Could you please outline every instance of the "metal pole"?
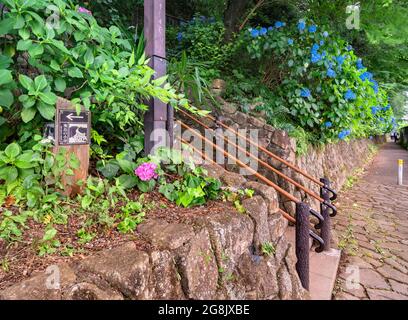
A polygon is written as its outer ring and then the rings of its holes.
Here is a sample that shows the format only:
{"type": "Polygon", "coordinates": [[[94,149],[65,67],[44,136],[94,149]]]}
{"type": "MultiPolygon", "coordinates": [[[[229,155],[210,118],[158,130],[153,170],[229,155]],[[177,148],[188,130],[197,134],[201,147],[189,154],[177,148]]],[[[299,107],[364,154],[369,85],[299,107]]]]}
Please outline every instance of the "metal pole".
{"type": "Polygon", "coordinates": [[[324,200],[324,202],[320,203],[320,207],[321,213],[324,219],[321,226],[321,236],[324,241],[324,251],[329,251],[330,249],[331,235],[331,224],[329,210],[330,210],[326,203],[329,204],[331,203],[330,197],[330,193],[329,192],[325,187],[330,187],[330,182],[329,180],[325,178],[321,178],[320,181],[325,184],[324,185],[324,186],[320,188],[320,195],[324,200]]]}
{"type": "Polygon", "coordinates": [[[307,290],[309,290],[309,253],[310,249],[309,242],[309,214],[310,208],[307,204],[303,203],[297,203],[296,206],[296,254],[297,260],[296,265],[296,269],[303,287],[307,290]]]}
{"type": "MultiPolygon", "coordinates": [[[[154,79],[160,78],[166,74],[166,51],[165,40],[166,18],[165,14],[166,10],[165,5],[167,0],[144,0],[144,31],[146,42],[146,56],[150,58],[149,66],[155,70],[154,79]]],[[[148,102],[149,108],[145,115],[144,121],[145,131],[145,154],[151,154],[158,147],[171,145],[168,141],[167,129],[173,130],[173,124],[168,124],[168,114],[167,105],[158,99],[153,99],[148,102]]]]}
{"type": "Polygon", "coordinates": [[[404,161],[403,159],[399,159],[398,162],[398,185],[403,185],[403,169],[404,161]]]}

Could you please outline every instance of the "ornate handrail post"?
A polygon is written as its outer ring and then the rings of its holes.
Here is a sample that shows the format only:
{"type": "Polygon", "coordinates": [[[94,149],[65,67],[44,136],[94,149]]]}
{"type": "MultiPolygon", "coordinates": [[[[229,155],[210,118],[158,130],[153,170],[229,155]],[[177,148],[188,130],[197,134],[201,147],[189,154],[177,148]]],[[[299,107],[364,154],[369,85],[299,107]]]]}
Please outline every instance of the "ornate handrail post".
{"type": "MultiPolygon", "coordinates": [[[[144,31],[146,42],[146,47],[145,52],[147,57],[150,58],[149,66],[155,70],[154,79],[156,79],[166,75],[166,48],[165,41],[166,19],[166,0],[144,0],[144,31]]],[[[160,100],[156,98],[148,101],[149,109],[145,115],[144,121],[145,137],[145,154],[151,154],[157,147],[172,146],[172,136],[168,142],[168,130],[173,133],[173,110],[160,100]]]]}
{"type": "Polygon", "coordinates": [[[325,185],[320,188],[320,196],[325,200],[320,205],[321,214],[324,218],[321,225],[321,237],[324,241],[324,251],[329,251],[331,242],[331,228],[330,209],[328,205],[331,205],[330,192],[325,188],[330,188],[330,181],[324,177],[319,180],[325,185]]]}
{"type": "Polygon", "coordinates": [[[302,203],[296,203],[296,254],[297,260],[296,265],[296,269],[303,287],[307,290],[309,290],[309,254],[310,248],[309,241],[310,225],[309,221],[310,209],[309,205],[302,203]]]}

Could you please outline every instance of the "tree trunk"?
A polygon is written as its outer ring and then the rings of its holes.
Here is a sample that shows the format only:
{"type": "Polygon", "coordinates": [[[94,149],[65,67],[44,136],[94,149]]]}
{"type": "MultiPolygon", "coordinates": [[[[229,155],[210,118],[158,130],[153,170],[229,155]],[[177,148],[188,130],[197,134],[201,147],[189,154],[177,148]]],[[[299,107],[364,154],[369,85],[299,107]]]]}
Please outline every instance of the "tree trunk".
{"type": "Polygon", "coordinates": [[[251,0],[228,0],[227,6],[226,10],[224,14],[224,23],[226,30],[225,35],[225,39],[227,42],[230,41],[234,33],[238,31],[239,23],[246,11],[247,6],[253,1],[251,0]]]}

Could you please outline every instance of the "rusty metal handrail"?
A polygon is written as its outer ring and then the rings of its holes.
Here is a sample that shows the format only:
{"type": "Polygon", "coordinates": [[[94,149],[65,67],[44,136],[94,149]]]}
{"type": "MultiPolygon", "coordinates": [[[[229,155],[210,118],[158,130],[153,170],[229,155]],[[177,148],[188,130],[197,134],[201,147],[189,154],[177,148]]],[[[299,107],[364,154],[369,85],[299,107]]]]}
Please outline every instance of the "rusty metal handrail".
{"type": "MultiPolygon", "coordinates": [[[[262,165],[275,173],[284,179],[297,187],[306,193],[320,202],[324,202],[325,200],[312,191],[303,186],[299,183],[284,174],[264,161],[255,156],[245,149],[234,143],[227,138],[228,137],[223,136],[223,140],[235,147],[239,150],[246,153],[250,157],[258,162],[262,165]]],[[[192,120],[206,129],[210,130],[215,133],[216,136],[219,136],[219,134],[208,126],[193,116],[187,113],[180,109],[181,112],[192,120]]]]}
{"type": "MultiPolygon", "coordinates": [[[[250,139],[248,137],[244,136],[235,130],[213,117],[209,115],[206,115],[207,118],[211,120],[220,125],[226,129],[236,134],[242,138],[246,139],[246,141],[258,148],[267,154],[280,162],[281,162],[295,171],[300,174],[319,185],[320,186],[324,186],[324,184],[317,179],[310,175],[305,172],[294,165],[283,159],[250,139]]],[[[179,109],[179,111],[183,112],[185,115],[185,111],[179,109]]]]}
{"type": "Polygon", "coordinates": [[[230,158],[234,161],[241,167],[242,167],[250,172],[255,176],[260,179],[267,184],[272,187],[281,194],[289,200],[294,202],[296,203],[300,203],[301,201],[268,179],[260,174],[256,171],[247,165],[245,164],[235,157],[231,155],[227,152],[199,133],[195,130],[189,127],[189,126],[178,120],[177,122],[179,122],[181,126],[188,130],[189,130],[197,135],[198,137],[207,142],[218,150],[220,150],[226,156],[230,158]]]}

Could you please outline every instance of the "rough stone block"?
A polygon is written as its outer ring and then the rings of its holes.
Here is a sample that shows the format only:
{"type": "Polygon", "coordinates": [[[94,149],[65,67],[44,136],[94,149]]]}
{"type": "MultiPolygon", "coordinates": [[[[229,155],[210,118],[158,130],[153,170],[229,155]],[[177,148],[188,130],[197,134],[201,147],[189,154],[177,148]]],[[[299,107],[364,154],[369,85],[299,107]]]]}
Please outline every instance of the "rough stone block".
{"type": "Polygon", "coordinates": [[[178,272],[176,266],[175,257],[168,251],[152,251],[150,255],[152,270],[152,276],[150,280],[150,285],[153,291],[153,299],[166,300],[172,300],[185,299],[184,294],[182,290],[178,272]]]}
{"type": "Polygon", "coordinates": [[[73,269],[71,269],[67,264],[61,264],[50,270],[49,273],[45,271],[29,279],[23,281],[5,289],[0,294],[0,300],[61,300],[63,290],[75,283],[77,277],[73,269]],[[58,277],[59,279],[59,285],[58,282],[58,277]]]}
{"type": "Polygon", "coordinates": [[[74,285],[67,290],[64,294],[63,300],[123,300],[124,298],[120,293],[114,290],[106,288],[101,289],[97,285],[89,283],[83,282],[74,285]]]}
{"type": "Polygon", "coordinates": [[[109,284],[113,288],[119,291],[127,297],[135,299],[150,299],[152,296],[151,291],[148,287],[149,279],[151,275],[151,269],[149,261],[149,255],[141,251],[137,251],[136,247],[134,243],[128,243],[119,247],[109,250],[103,251],[83,261],[79,265],[79,270],[91,273],[97,275],[109,284]]]}
{"type": "Polygon", "coordinates": [[[192,227],[184,224],[174,223],[169,223],[163,220],[155,219],[151,219],[141,224],[137,227],[137,231],[152,243],[153,245],[163,249],[168,249],[172,250],[180,247],[186,243],[194,236],[194,232],[192,227]]]}
{"type": "Polygon", "coordinates": [[[240,189],[246,183],[246,179],[241,175],[237,173],[229,172],[225,172],[225,174],[221,176],[221,181],[227,185],[228,186],[235,189],[240,189]]]}
{"type": "Polygon", "coordinates": [[[247,199],[242,202],[243,207],[245,208],[247,213],[251,218],[254,222],[255,227],[254,240],[255,253],[260,254],[262,245],[263,244],[271,241],[268,222],[268,209],[266,203],[261,196],[254,196],[253,198],[247,199]]]}
{"type": "Polygon", "coordinates": [[[255,191],[255,194],[261,195],[266,202],[267,202],[268,208],[268,214],[272,214],[276,213],[279,207],[279,204],[277,192],[273,188],[261,183],[253,181],[251,181],[246,183],[244,187],[255,191]]]}
{"type": "Polygon", "coordinates": [[[212,299],[215,295],[217,289],[218,279],[218,270],[214,254],[211,246],[209,234],[206,229],[202,229],[183,247],[178,250],[177,255],[177,261],[178,269],[181,275],[181,281],[184,293],[186,294],[188,299],[197,299],[199,300],[212,299]]]}
{"type": "Polygon", "coordinates": [[[277,269],[273,258],[250,255],[250,253],[244,253],[241,257],[238,264],[236,276],[240,285],[245,288],[245,299],[274,299],[278,293],[277,274],[277,269]]]}

